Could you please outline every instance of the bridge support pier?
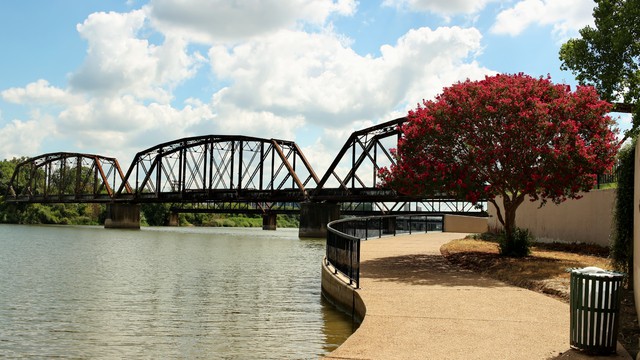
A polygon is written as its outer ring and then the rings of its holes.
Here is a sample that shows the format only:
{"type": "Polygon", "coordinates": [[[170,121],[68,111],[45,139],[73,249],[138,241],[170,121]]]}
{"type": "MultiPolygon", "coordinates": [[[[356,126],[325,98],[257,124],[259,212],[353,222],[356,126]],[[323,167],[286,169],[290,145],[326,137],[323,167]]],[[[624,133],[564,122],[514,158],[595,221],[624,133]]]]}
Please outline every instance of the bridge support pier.
{"type": "Polygon", "coordinates": [[[299,237],[326,238],[327,232],[327,224],[332,221],[340,219],[340,207],[338,204],[305,202],[300,204],[300,214],[299,237]]]}
{"type": "Polygon", "coordinates": [[[176,227],[179,226],[179,213],[175,212],[171,212],[169,213],[168,226],[176,227]]]}
{"type": "Polygon", "coordinates": [[[265,230],[276,230],[277,226],[277,214],[275,213],[266,213],[262,215],[263,224],[262,229],[265,230]]]}
{"type": "Polygon", "coordinates": [[[135,229],[140,229],[140,204],[107,204],[107,217],[105,221],[104,228],[110,228],[135,229]]]}

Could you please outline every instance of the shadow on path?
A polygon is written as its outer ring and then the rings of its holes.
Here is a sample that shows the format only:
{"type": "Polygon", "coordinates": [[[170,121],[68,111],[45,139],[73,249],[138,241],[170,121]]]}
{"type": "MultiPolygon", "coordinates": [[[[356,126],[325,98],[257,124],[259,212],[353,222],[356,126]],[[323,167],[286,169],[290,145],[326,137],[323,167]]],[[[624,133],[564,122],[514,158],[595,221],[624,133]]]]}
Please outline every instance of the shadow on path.
{"type": "Polygon", "coordinates": [[[471,271],[463,269],[451,264],[440,255],[422,254],[412,254],[399,256],[379,258],[363,261],[361,265],[360,273],[361,279],[371,279],[374,281],[380,281],[402,283],[413,285],[454,286],[489,287],[493,288],[509,286],[501,282],[481,276],[471,271]]]}

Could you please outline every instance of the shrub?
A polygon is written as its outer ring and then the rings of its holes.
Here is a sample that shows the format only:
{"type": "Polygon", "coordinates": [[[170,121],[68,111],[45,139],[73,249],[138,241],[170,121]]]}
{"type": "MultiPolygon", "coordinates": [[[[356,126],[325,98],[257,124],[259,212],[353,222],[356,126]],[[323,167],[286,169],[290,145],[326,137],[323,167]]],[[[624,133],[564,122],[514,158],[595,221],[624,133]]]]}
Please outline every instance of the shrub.
{"type": "Polygon", "coordinates": [[[499,240],[504,232],[494,232],[490,231],[488,232],[487,232],[475,234],[470,235],[469,238],[477,240],[479,240],[491,242],[499,242],[499,240]]]}
{"type": "Polygon", "coordinates": [[[634,138],[632,142],[623,147],[618,154],[618,186],[616,190],[616,199],[614,209],[611,239],[610,256],[617,271],[623,272],[629,274],[628,283],[629,285],[633,284],[633,241],[634,193],[635,153],[636,139],[634,138]]]}
{"type": "Polygon", "coordinates": [[[529,255],[531,251],[530,248],[533,241],[533,237],[528,229],[516,228],[510,236],[505,232],[502,233],[499,239],[499,244],[500,254],[504,256],[515,257],[525,257],[529,255]]]}

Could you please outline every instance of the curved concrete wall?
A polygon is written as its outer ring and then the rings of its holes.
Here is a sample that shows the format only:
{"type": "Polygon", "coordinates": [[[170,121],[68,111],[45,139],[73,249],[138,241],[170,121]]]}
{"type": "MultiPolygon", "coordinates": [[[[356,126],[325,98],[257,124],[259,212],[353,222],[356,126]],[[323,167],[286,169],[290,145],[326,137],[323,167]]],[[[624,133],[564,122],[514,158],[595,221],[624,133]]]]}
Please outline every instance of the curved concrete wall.
{"type": "Polygon", "coordinates": [[[324,297],[338,309],[352,316],[352,319],[357,322],[361,322],[364,318],[366,312],[366,308],[361,298],[355,289],[333,272],[326,264],[326,259],[323,259],[322,264],[322,273],[321,290],[324,297]]]}

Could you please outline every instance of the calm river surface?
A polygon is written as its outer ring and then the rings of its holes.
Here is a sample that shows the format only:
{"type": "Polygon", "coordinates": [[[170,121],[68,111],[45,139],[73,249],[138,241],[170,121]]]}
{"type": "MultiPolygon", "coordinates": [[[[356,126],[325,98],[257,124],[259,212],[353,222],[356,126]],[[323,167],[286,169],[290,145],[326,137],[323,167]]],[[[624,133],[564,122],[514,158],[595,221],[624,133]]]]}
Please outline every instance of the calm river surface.
{"type": "Polygon", "coordinates": [[[257,229],[201,228],[144,228],[140,231],[104,229],[97,227],[0,225],[0,357],[20,358],[178,358],[231,359],[299,359],[316,358],[333,350],[352,333],[351,321],[320,299],[320,267],[325,242],[321,239],[297,239],[297,229],[287,229],[271,232],[257,229]]]}

